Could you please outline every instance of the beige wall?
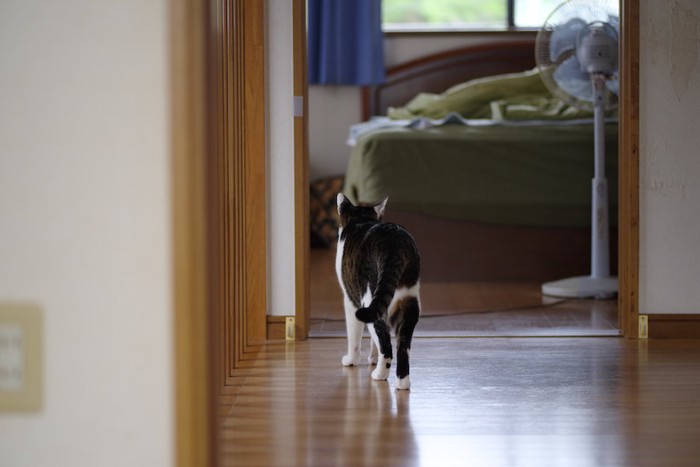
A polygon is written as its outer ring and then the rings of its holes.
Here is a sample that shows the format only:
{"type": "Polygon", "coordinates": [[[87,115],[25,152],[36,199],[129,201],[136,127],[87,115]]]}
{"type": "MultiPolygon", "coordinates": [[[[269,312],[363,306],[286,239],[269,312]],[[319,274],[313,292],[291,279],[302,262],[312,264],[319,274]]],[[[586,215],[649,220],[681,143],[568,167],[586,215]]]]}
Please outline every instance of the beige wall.
{"type": "Polygon", "coordinates": [[[640,92],[640,313],[700,313],[700,63],[700,3],[695,0],[674,0],[669,2],[641,1],[640,92]]]}
{"type": "Polygon", "coordinates": [[[173,466],[173,392],[172,331],[168,124],[167,1],[122,0],[117,2],[86,0],[43,1],[33,0],[3,0],[0,4],[0,301],[15,300],[37,302],[43,310],[44,407],[37,413],[0,414],[0,465],[9,467],[62,466],[173,466]]]}

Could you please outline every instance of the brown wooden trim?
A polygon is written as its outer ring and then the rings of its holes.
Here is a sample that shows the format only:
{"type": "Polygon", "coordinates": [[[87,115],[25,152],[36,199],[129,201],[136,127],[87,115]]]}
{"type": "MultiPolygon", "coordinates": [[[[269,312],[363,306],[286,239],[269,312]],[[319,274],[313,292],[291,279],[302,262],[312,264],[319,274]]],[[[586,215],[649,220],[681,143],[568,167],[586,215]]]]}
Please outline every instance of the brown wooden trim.
{"type": "Polygon", "coordinates": [[[209,253],[213,273],[210,283],[212,299],[217,315],[220,344],[218,353],[220,364],[218,372],[220,386],[231,384],[234,370],[246,360],[254,359],[257,351],[266,338],[266,261],[265,87],[264,0],[210,0],[209,70],[209,129],[210,158],[207,188],[211,230],[211,247],[209,253]]]}
{"type": "Polygon", "coordinates": [[[205,44],[205,1],[171,0],[170,5],[170,30],[171,130],[173,265],[174,314],[175,404],[176,463],[178,467],[213,466],[217,443],[214,389],[210,340],[211,335],[210,314],[201,311],[208,309],[206,278],[206,248],[205,195],[204,180],[206,149],[205,105],[206,101],[205,80],[206,61],[205,44]]]}
{"type": "Polygon", "coordinates": [[[306,13],[305,0],[293,0],[293,49],[294,53],[293,66],[293,88],[295,96],[301,96],[303,100],[303,116],[297,116],[294,120],[295,227],[295,287],[296,297],[295,301],[296,325],[295,335],[298,340],[305,340],[308,336],[310,309],[309,282],[310,244],[309,205],[308,108],[308,92],[306,46],[306,13]]]}
{"type": "MultiPolygon", "coordinates": [[[[225,196],[221,196],[221,191],[226,189],[226,173],[228,169],[228,159],[224,157],[226,141],[221,135],[226,132],[221,131],[220,125],[227,127],[231,123],[225,119],[223,96],[230,99],[223,77],[222,58],[227,51],[227,40],[218,40],[213,30],[208,29],[208,66],[207,85],[208,93],[207,140],[209,145],[207,163],[207,209],[208,229],[209,293],[212,311],[217,321],[219,332],[218,339],[219,345],[214,346],[217,364],[215,373],[218,379],[217,387],[223,386],[226,373],[220,369],[232,365],[229,352],[223,350],[229,344],[232,337],[230,332],[231,326],[227,315],[221,311],[228,308],[230,300],[227,294],[229,277],[225,259],[229,254],[226,233],[230,226],[230,219],[225,210],[225,196]]],[[[221,24],[225,21],[223,2],[210,1],[208,15],[213,18],[214,30],[222,30],[221,24]]]]}
{"type": "Polygon", "coordinates": [[[648,315],[649,323],[649,338],[663,338],[686,339],[700,339],[700,314],[652,314],[648,315]]]}
{"type": "Polygon", "coordinates": [[[275,316],[267,315],[267,337],[268,341],[273,340],[286,340],[286,316],[275,316]]]}
{"type": "Polygon", "coordinates": [[[387,70],[387,76],[393,81],[401,80],[406,78],[403,73],[409,71],[411,76],[417,72],[422,73],[427,68],[433,68],[441,70],[447,69],[454,64],[454,59],[461,61],[464,57],[471,61],[487,61],[500,58],[512,59],[515,54],[513,49],[521,49],[527,55],[534,55],[534,36],[517,40],[474,45],[440,52],[391,66],[387,70]]]}
{"type": "Polygon", "coordinates": [[[620,102],[619,199],[618,203],[619,207],[619,280],[618,311],[621,331],[627,338],[638,338],[639,256],[639,0],[621,0],[621,38],[620,87],[621,91],[620,102]]]}
{"type": "MultiPolygon", "coordinates": [[[[244,28],[244,68],[245,72],[244,130],[245,141],[243,149],[245,198],[244,208],[245,234],[245,268],[238,271],[245,279],[247,298],[245,312],[246,329],[245,352],[255,351],[258,345],[264,343],[266,330],[267,288],[266,226],[266,134],[265,111],[266,107],[265,92],[265,0],[238,0],[244,5],[243,14],[237,26],[244,28]]],[[[233,107],[232,112],[240,112],[240,109],[233,107]]]]}
{"type": "Polygon", "coordinates": [[[226,386],[233,383],[234,370],[248,360],[254,359],[257,351],[266,338],[266,218],[265,129],[264,0],[208,0],[206,53],[207,61],[206,91],[207,103],[206,113],[207,153],[205,174],[208,272],[207,280],[210,308],[215,320],[217,333],[210,341],[215,350],[212,360],[215,364],[216,385],[223,394],[226,386]]]}

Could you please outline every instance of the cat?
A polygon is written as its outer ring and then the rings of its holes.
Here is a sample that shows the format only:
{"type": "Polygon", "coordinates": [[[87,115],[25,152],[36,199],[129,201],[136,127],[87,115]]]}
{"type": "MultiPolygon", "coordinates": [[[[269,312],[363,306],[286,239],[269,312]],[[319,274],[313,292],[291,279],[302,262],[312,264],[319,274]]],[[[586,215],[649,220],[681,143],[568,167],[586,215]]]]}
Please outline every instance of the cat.
{"type": "Polygon", "coordinates": [[[397,344],[397,389],[410,389],[409,354],[413,335],[420,313],[419,281],[420,271],[420,256],[414,239],[402,226],[381,221],[388,198],[372,206],[354,206],[342,192],[336,196],[339,216],[339,228],[336,258],[336,271],[343,294],[348,344],[348,353],[342,357],[342,365],[347,366],[358,365],[360,358],[360,347],[365,323],[367,323],[371,336],[369,363],[377,365],[370,375],[375,380],[387,380],[393,357],[391,339],[391,329],[395,332],[397,344]]]}

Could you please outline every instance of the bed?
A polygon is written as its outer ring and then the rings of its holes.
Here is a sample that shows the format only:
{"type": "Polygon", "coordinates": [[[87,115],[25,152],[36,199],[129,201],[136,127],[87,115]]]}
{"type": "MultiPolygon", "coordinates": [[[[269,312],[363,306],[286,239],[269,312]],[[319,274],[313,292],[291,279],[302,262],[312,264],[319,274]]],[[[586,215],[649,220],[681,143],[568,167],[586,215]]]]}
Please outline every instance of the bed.
{"type": "MultiPolygon", "coordinates": [[[[551,119],[551,102],[529,106],[532,99],[541,97],[532,90],[542,85],[534,66],[534,39],[527,39],[463,48],[416,60],[388,69],[386,84],[363,89],[364,120],[376,122],[354,138],[343,190],[354,202],[367,203],[389,196],[386,220],[405,225],[414,235],[421,251],[424,281],[542,281],[590,273],[590,182],[593,171],[593,132],[590,117],[572,108],[557,108],[551,119]],[[487,96],[483,102],[474,100],[475,88],[480,96],[487,96]],[[511,89],[506,100],[500,90],[511,89]],[[394,125],[375,125],[391,119],[394,125]]],[[[610,201],[612,273],[616,271],[617,167],[617,125],[613,114],[606,125],[607,173],[610,201]]]]}

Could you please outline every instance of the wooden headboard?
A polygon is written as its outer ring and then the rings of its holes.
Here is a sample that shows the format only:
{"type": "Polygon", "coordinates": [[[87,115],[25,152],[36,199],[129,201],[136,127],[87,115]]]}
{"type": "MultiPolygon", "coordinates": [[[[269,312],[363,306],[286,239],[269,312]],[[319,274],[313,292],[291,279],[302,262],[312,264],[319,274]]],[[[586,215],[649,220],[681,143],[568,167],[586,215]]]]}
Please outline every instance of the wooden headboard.
{"type": "Polygon", "coordinates": [[[534,37],[467,47],[438,53],[391,67],[387,71],[387,78],[384,84],[363,88],[362,97],[363,121],[375,115],[385,115],[388,107],[396,107],[404,105],[419,92],[441,93],[452,86],[475,78],[521,71],[533,68],[535,64],[534,41],[534,37]]]}

